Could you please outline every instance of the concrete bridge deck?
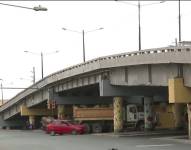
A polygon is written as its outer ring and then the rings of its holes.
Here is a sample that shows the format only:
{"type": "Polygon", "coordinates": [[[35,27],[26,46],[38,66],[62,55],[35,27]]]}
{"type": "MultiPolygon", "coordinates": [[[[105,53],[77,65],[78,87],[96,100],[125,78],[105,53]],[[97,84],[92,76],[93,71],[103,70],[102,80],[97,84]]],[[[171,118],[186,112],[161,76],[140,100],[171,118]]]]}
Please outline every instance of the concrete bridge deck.
{"type": "MultiPolygon", "coordinates": [[[[125,53],[101,57],[76,65],[67,68],[49,75],[26,89],[19,93],[9,101],[0,107],[0,113],[4,120],[6,120],[21,112],[20,111],[20,106],[25,105],[28,107],[32,107],[50,99],[51,96],[50,91],[52,90],[58,93],[62,93],[65,91],[71,91],[78,88],[81,89],[85,89],[90,86],[94,86],[99,91],[97,96],[113,96],[117,95],[124,96],[131,96],[124,94],[127,87],[167,87],[169,78],[181,77],[184,78],[184,85],[191,88],[191,46],[181,46],[179,47],[165,47],[125,53]],[[118,92],[122,86],[125,88],[124,92],[118,92]]],[[[136,92],[132,93],[136,96],[136,92]]],[[[144,95],[144,92],[140,94],[140,95],[144,95]]],[[[145,92],[146,95],[146,89],[145,92]]]]}

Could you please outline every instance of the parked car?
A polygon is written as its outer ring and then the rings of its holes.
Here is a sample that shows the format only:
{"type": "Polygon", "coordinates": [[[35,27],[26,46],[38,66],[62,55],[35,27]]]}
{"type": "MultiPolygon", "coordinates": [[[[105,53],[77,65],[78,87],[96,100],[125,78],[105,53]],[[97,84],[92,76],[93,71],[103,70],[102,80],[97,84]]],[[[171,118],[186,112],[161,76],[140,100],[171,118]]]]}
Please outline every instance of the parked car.
{"type": "Polygon", "coordinates": [[[73,123],[68,121],[62,120],[54,120],[53,122],[48,124],[46,128],[46,133],[50,133],[51,135],[60,134],[60,135],[63,134],[81,134],[85,133],[85,126],[83,125],[73,123]]]}

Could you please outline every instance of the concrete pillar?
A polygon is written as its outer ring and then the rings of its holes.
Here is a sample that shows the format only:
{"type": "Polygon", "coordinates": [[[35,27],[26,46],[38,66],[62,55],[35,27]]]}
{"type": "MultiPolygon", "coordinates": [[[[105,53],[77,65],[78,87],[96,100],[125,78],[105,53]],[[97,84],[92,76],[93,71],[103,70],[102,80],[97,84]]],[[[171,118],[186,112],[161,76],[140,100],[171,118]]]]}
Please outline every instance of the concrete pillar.
{"type": "Polygon", "coordinates": [[[191,104],[187,104],[188,120],[188,136],[190,140],[191,138],[191,104]]]}
{"type": "Polygon", "coordinates": [[[59,105],[57,106],[58,112],[58,119],[65,119],[65,109],[64,105],[59,105]]]}
{"type": "Polygon", "coordinates": [[[122,97],[114,97],[113,102],[114,116],[114,132],[117,132],[115,133],[122,131],[123,127],[123,102],[122,97]]]}
{"type": "Polygon", "coordinates": [[[35,116],[29,116],[29,124],[31,129],[35,127],[35,116]]]}
{"type": "Polygon", "coordinates": [[[152,102],[152,97],[144,97],[144,116],[145,126],[145,130],[149,130],[152,129],[153,121],[153,116],[154,118],[153,114],[152,109],[152,104],[151,106],[152,102]]]}
{"type": "Polygon", "coordinates": [[[183,105],[184,104],[180,104],[176,103],[174,104],[173,105],[173,112],[175,123],[175,128],[177,129],[181,129],[179,128],[183,127],[183,116],[184,118],[183,113],[183,108],[184,110],[183,105]]]}

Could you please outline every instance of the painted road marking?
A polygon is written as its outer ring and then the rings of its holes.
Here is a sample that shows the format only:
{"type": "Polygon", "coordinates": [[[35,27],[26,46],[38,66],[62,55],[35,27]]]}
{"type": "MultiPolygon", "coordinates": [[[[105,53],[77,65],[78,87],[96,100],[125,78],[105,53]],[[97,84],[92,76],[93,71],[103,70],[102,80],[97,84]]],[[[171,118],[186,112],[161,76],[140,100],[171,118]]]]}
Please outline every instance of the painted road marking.
{"type": "Polygon", "coordinates": [[[135,146],[141,148],[148,147],[161,147],[172,146],[174,144],[161,144],[157,145],[137,145],[135,146]]]}

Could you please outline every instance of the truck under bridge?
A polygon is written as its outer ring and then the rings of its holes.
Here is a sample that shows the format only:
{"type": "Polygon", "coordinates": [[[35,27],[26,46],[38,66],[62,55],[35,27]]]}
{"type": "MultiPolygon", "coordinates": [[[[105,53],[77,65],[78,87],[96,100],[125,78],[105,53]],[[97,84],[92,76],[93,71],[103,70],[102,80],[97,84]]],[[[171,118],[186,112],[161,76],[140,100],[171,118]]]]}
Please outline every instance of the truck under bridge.
{"type": "MultiPolygon", "coordinates": [[[[108,56],[95,59],[79,64],[51,74],[19,93],[9,101],[0,107],[0,115],[1,117],[0,126],[22,123],[24,121],[13,118],[22,118],[21,108],[24,107],[30,109],[38,109],[38,107],[45,109],[47,101],[56,100],[58,105],[77,104],[92,104],[111,103],[116,102],[120,103],[125,99],[130,102],[141,102],[145,100],[150,104],[152,102],[167,102],[175,103],[175,105],[179,105],[180,103],[189,104],[191,100],[189,97],[191,94],[190,90],[188,90],[191,86],[191,46],[181,46],[177,47],[168,47],[151,49],[108,56]],[[177,92],[178,87],[180,91],[186,91],[184,95],[180,94],[183,92],[177,92]]],[[[39,115],[45,115],[39,109],[39,115]]],[[[34,120],[34,116],[29,116],[30,120],[34,120]]],[[[116,130],[120,130],[120,127],[115,126],[116,130]]],[[[46,115],[49,115],[48,110],[46,115]]]]}

